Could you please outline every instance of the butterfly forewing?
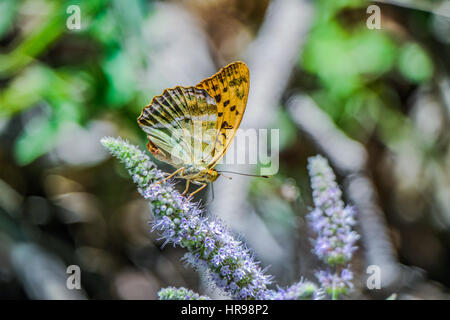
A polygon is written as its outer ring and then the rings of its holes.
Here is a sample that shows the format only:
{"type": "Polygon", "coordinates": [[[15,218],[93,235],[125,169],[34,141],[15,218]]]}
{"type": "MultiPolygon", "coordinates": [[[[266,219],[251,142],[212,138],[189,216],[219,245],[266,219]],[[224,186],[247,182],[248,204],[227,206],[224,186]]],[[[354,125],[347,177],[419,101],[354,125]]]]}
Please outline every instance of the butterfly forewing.
{"type": "Polygon", "coordinates": [[[241,62],[234,62],[223,68],[217,73],[211,77],[200,82],[196,87],[206,90],[209,95],[214,98],[217,106],[217,119],[216,126],[217,132],[212,151],[212,158],[208,165],[211,168],[215,166],[217,162],[221,159],[231,143],[243,117],[248,97],[249,87],[249,71],[245,63],[241,62]]]}

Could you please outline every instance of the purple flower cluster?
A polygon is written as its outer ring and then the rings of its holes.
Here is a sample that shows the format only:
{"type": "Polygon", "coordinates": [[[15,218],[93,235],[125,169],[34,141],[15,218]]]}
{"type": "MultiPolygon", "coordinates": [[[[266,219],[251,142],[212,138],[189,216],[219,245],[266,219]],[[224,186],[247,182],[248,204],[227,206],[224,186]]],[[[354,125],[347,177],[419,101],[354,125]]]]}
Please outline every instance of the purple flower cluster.
{"type": "Polygon", "coordinates": [[[355,245],[360,236],[352,229],[355,224],[355,210],[350,206],[345,206],[341,198],[342,193],[336,182],[336,178],[326,159],[321,156],[316,156],[308,159],[308,168],[311,179],[311,185],[313,192],[313,200],[315,205],[315,209],[307,215],[310,224],[317,235],[317,239],[313,240],[314,252],[323,262],[330,267],[326,270],[320,271],[316,275],[323,288],[335,298],[340,294],[348,292],[353,287],[352,283],[353,275],[349,267],[349,263],[351,260],[354,252],[357,248],[355,245]]]}
{"type": "Polygon", "coordinates": [[[214,283],[235,299],[265,299],[272,295],[272,291],[268,290],[267,286],[271,281],[271,277],[265,274],[244,244],[233,237],[231,233],[220,220],[203,216],[203,212],[198,205],[191,202],[178,193],[171,182],[155,183],[155,181],[163,179],[163,173],[157,170],[147,155],[137,148],[120,139],[104,138],[101,142],[112,154],[123,162],[137,185],[139,191],[149,202],[154,216],[153,229],[158,230],[165,244],[169,243],[188,249],[185,260],[195,266],[202,266],[207,268],[214,283]]]}
{"type": "Polygon", "coordinates": [[[207,268],[210,272],[210,277],[216,285],[230,294],[233,298],[244,299],[265,299],[267,286],[270,282],[270,277],[265,275],[242,242],[235,239],[220,220],[202,216],[203,212],[199,207],[186,200],[172,186],[152,185],[144,192],[144,197],[150,201],[155,218],[153,229],[158,230],[166,242],[186,248],[188,252],[185,256],[185,261],[196,267],[202,266],[207,268]]]}
{"type": "MultiPolygon", "coordinates": [[[[142,196],[149,201],[154,218],[152,229],[158,231],[164,241],[163,245],[170,244],[187,249],[184,260],[195,267],[208,270],[211,282],[235,299],[274,299],[278,300],[301,299],[321,299],[325,292],[337,299],[340,294],[344,294],[353,288],[353,275],[349,264],[356,249],[356,242],[360,236],[352,229],[355,223],[355,212],[351,206],[345,206],[341,198],[342,194],[335,180],[335,176],[326,159],[320,156],[310,158],[308,168],[311,178],[315,208],[308,216],[308,220],[318,237],[313,241],[315,254],[328,266],[325,270],[318,271],[316,275],[321,285],[320,289],[313,283],[302,280],[286,289],[280,288],[276,291],[267,289],[272,280],[259,265],[243,242],[235,238],[220,219],[206,216],[199,205],[188,200],[178,192],[171,181],[155,182],[164,180],[164,173],[158,170],[147,155],[136,147],[120,139],[104,138],[101,142],[112,154],[123,162],[142,196]]],[[[160,290],[159,295],[160,299],[210,299],[185,288],[176,288],[171,287],[160,290]]]]}
{"type": "Polygon", "coordinates": [[[168,287],[163,289],[162,289],[158,292],[158,296],[160,300],[210,300],[210,298],[209,297],[200,295],[191,290],[181,287],[182,288],[168,287]]]}
{"type": "Polygon", "coordinates": [[[335,293],[344,293],[349,290],[353,289],[353,285],[352,281],[353,279],[353,275],[352,271],[348,268],[342,268],[339,270],[334,271],[334,273],[329,270],[322,270],[317,272],[316,275],[323,288],[326,288],[327,292],[331,294],[335,293]]]}
{"type": "Polygon", "coordinates": [[[300,280],[299,282],[285,289],[280,288],[277,292],[275,292],[272,298],[274,300],[308,300],[310,299],[317,300],[321,298],[321,292],[314,283],[307,281],[300,280]]]}

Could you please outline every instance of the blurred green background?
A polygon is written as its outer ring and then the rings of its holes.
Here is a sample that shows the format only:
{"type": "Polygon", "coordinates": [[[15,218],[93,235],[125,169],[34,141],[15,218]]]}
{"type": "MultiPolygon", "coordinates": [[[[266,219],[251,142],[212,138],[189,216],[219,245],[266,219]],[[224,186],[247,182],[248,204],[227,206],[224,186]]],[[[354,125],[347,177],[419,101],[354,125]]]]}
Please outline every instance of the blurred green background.
{"type": "MultiPolygon", "coordinates": [[[[259,34],[270,7],[277,0],[181,0],[177,1],[111,0],[86,1],[0,0],[0,299],[103,299],[155,299],[158,288],[169,285],[185,286],[200,292],[207,290],[198,274],[179,262],[184,250],[167,247],[161,250],[157,235],[150,234],[147,221],[151,215],[145,202],[141,200],[122,166],[110,158],[98,141],[105,135],[120,136],[144,148],[147,139],[137,126],[136,119],[145,105],[165,88],[177,85],[193,85],[231,61],[245,59],[245,52],[259,34]],[[65,290],[66,266],[80,265],[83,290],[65,290]],[[69,30],[68,19],[74,13],[66,11],[72,4],[80,7],[81,29],[69,30]]],[[[309,241],[294,226],[303,225],[304,215],[312,205],[305,158],[319,152],[316,143],[298,127],[286,107],[291,96],[300,92],[307,95],[343,133],[366,148],[368,156],[368,173],[379,195],[378,203],[387,222],[386,231],[401,264],[423,270],[424,278],[413,288],[396,288],[406,298],[448,298],[450,283],[450,77],[450,19],[448,1],[399,1],[405,5],[377,3],[381,8],[382,30],[371,30],[366,26],[368,1],[346,0],[318,0],[307,4],[315,9],[306,37],[288,74],[289,80],[271,118],[278,120],[272,126],[281,130],[280,172],[270,181],[252,180],[249,196],[250,204],[274,236],[285,235],[287,229],[292,236],[281,238],[296,256],[278,263],[291,271],[283,276],[275,264],[272,269],[283,286],[299,278],[299,266],[309,259],[309,241]]],[[[353,297],[372,298],[374,293],[365,290],[361,281],[353,297]]],[[[364,266],[365,249],[362,245],[355,266],[364,266]]],[[[162,169],[170,171],[168,166],[160,164],[162,169]]],[[[364,268],[358,268],[362,280],[364,268]]]]}

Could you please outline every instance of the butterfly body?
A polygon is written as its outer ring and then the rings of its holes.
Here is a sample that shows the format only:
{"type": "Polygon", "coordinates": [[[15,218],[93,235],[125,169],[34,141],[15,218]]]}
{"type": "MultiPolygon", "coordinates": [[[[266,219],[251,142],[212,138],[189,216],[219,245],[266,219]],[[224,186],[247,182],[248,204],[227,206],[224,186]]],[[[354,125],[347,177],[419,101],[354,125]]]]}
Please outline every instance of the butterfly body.
{"type": "Polygon", "coordinates": [[[216,169],[208,169],[207,167],[197,166],[190,166],[186,167],[183,173],[178,176],[183,179],[190,180],[195,183],[196,182],[208,183],[213,182],[218,178],[219,174],[216,169]]]}
{"type": "Polygon", "coordinates": [[[164,90],[162,94],[153,98],[150,104],[144,108],[138,120],[139,125],[147,135],[149,151],[159,160],[166,162],[178,169],[168,177],[176,176],[187,180],[186,192],[190,182],[202,185],[195,193],[205,187],[207,183],[215,181],[220,175],[214,168],[225,153],[231,142],[238,128],[245,110],[249,88],[249,71],[244,62],[234,62],[224,67],[211,77],[204,80],[192,87],[178,87],[164,90]]]}

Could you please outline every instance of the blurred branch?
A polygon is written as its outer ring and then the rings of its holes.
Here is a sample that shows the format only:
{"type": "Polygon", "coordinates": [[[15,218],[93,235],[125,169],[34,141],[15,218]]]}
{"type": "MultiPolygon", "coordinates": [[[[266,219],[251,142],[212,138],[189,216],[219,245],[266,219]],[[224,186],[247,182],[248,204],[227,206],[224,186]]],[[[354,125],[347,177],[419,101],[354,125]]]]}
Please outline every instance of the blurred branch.
{"type": "Polygon", "coordinates": [[[241,127],[255,128],[268,126],[272,122],[274,111],[278,108],[281,95],[284,91],[290,77],[291,72],[296,62],[313,20],[313,5],[307,0],[276,0],[271,2],[258,35],[254,42],[250,45],[247,55],[247,59],[251,73],[251,88],[245,116],[241,127]]]}
{"type": "Polygon", "coordinates": [[[3,180],[1,178],[0,180],[0,208],[4,208],[6,212],[13,216],[17,214],[17,211],[20,206],[22,201],[23,201],[23,196],[15,190],[3,180]]]}
{"type": "Polygon", "coordinates": [[[442,76],[438,81],[438,86],[442,99],[442,101],[445,106],[445,108],[447,112],[447,118],[449,118],[450,116],[450,80],[448,77],[442,76]]]}
{"type": "Polygon", "coordinates": [[[384,214],[378,203],[378,196],[374,185],[369,176],[367,169],[367,152],[363,145],[347,136],[335,126],[331,119],[308,96],[299,95],[292,97],[288,104],[289,111],[300,130],[306,134],[331,161],[339,173],[345,177],[345,190],[350,200],[357,209],[360,229],[365,252],[367,265],[378,265],[381,269],[382,289],[400,287],[413,284],[413,280],[420,279],[420,273],[411,269],[407,269],[399,263],[396,254],[389,237],[384,214]]]}
{"type": "MultiPolygon", "coordinates": [[[[240,128],[265,128],[269,127],[279,106],[280,98],[288,82],[292,70],[296,62],[313,18],[313,5],[309,1],[287,0],[275,0],[271,2],[257,37],[250,47],[245,60],[249,65],[251,86],[245,115],[240,128]]],[[[213,212],[227,221],[233,229],[245,234],[248,241],[262,259],[276,267],[283,263],[286,253],[271,235],[267,227],[263,227],[264,223],[251,209],[246,200],[250,181],[248,177],[235,176],[232,182],[220,179],[215,183],[214,187],[218,195],[212,204],[213,212]]],[[[239,165],[239,171],[252,172],[255,167],[239,165]]],[[[237,152],[248,152],[248,150],[240,150],[237,152]]]]}
{"type": "Polygon", "coordinates": [[[154,4],[155,12],[144,24],[142,29],[144,45],[147,54],[148,68],[142,73],[141,82],[141,86],[149,92],[149,101],[153,93],[158,93],[166,88],[173,87],[177,85],[190,86],[200,81],[214,72],[214,66],[207,42],[206,36],[196,23],[193,17],[179,5],[172,3],[163,3],[159,2],[154,4]],[[164,28],[160,27],[164,24],[164,28]]]}

